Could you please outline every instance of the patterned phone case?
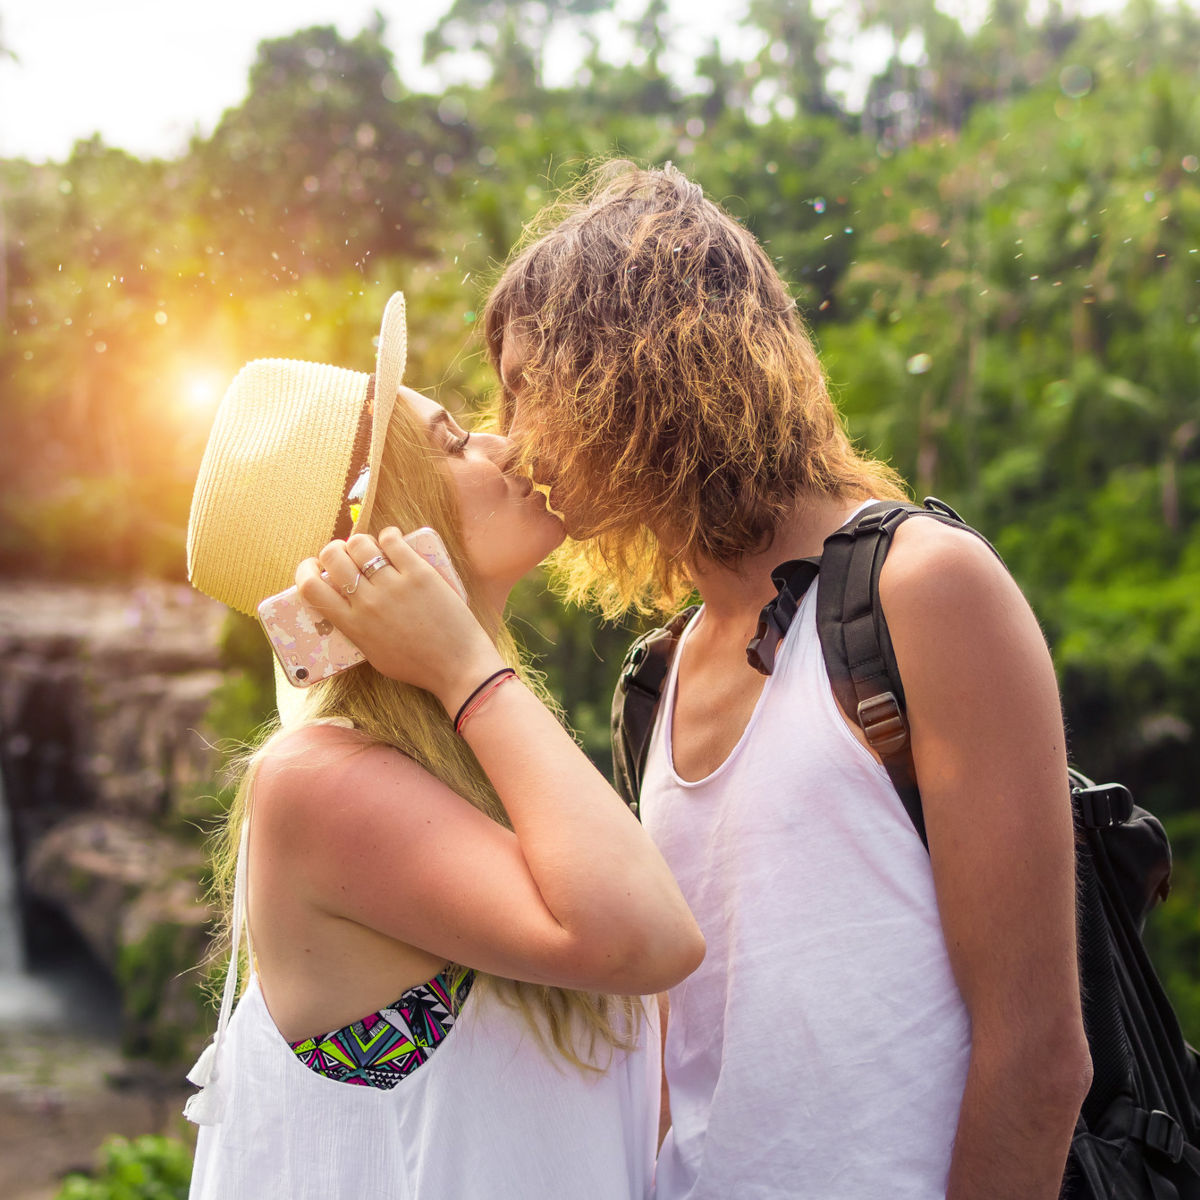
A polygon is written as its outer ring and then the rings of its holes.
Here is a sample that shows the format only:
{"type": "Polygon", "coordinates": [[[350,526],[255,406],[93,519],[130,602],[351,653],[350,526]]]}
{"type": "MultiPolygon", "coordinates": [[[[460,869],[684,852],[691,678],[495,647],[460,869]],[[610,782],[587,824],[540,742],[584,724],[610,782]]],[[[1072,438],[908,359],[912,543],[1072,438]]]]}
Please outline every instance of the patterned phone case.
{"type": "Polygon", "coordinates": [[[404,540],[432,565],[455,590],[463,601],[467,602],[467,595],[442,540],[435,530],[429,527],[422,527],[405,536],[404,540]]]}
{"type": "MultiPolygon", "coordinates": [[[[269,641],[289,681],[296,687],[307,687],[361,662],[365,658],[357,647],[328,620],[303,604],[294,586],[261,602],[257,611],[269,641]]],[[[465,591],[439,535],[432,528],[424,527],[406,536],[405,540],[440,573],[465,601],[465,591]]]]}

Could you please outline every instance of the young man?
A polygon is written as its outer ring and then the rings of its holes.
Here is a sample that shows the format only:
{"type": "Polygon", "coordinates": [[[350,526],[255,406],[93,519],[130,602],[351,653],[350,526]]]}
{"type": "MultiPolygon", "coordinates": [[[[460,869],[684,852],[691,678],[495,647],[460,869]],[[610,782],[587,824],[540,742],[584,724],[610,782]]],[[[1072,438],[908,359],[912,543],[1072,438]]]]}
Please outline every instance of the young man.
{"type": "Polygon", "coordinates": [[[658,1159],[658,1200],[757,1198],[825,1200],[1047,1200],[1058,1195],[1067,1147],[1092,1072],[1080,1014],[1075,942],[1073,845],[1062,722],[1053,669],[1036,621],[1010,576],[977,538],[926,520],[901,525],[881,576],[881,598],[903,678],[929,846],[927,855],[883,769],[834,699],[818,645],[811,588],[766,678],[747,665],[746,650],[779,562],[820,553],[824,539],[869,499],[904,495],[891,471],[853,451],[827,392],[820,364],[784,285],[756,240],[681,174],[610,164],[560,222],[511,260],[485,313],[489,351],[503,383],[502,420],[520,441],[577,543],[562,565],[573,596],[594,598],[609,616],[647,600],[669,609],[694,586],[704,605],[685,633],[664,691],[640,799],[643,819],[672,867],[708,941],[706,963],[670,993],[664,1067],[672,1120],[658,1159]]]}

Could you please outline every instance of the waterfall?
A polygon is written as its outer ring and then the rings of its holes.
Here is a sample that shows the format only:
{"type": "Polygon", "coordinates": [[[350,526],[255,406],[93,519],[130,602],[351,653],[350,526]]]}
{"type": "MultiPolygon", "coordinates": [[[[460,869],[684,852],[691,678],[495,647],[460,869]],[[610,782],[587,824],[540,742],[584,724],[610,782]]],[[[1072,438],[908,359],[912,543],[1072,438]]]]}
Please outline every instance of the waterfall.
{"type": "Polygon", "coordinates": [[[11,823],[4,787],[3,774],[0,770],[0,1026],[25,1026],[32,1022],[42,1022],[58,1018],[64,1010],[63,1001],[54,989],[43,980],[31,975],[26,971],[16,863],[11,823]]]}
{"type": "Polygon", "coordinates": [[[14,848],[2,772],[0,772],[0,990],[10,978],[24,975],[24,955],[20,916],[18,884],[14,848]]]}

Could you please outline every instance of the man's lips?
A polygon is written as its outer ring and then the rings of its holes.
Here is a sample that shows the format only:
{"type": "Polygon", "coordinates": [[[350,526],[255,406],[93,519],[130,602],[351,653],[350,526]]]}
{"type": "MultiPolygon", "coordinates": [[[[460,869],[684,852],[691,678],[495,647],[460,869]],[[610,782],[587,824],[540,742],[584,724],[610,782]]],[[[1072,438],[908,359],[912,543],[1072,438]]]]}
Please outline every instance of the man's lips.
{"type": "Polygon", "coordinates": [[[554,488],[555,479],[551,473],[546,470],[543,462],[535,457],[530,461],[527,475],[523,470],[519,470],[513,475],[519,486],[521,498],[529,498],[532,493],[537,493],[541,498],[550,512],[562,519],[562,513],[555,503],[554,488]]]}
{"type": "Polygon", "coordinates": [[[549,490],[546,486],[538,484],[526,476],[516,476],[515,481],[518,491],[519,499],[524,500],[534,499],[541,502],[544,506],[554,511],[548,494],[549,490]]]}

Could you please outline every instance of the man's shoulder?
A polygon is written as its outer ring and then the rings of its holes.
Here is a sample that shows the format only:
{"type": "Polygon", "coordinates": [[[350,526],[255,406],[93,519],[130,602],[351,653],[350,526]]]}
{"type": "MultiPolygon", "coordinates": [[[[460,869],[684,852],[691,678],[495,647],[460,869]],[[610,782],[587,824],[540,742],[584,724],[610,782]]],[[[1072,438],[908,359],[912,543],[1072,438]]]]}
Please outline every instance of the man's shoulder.
{"type": "Polygon", "coordinates": [[[891,546],[880,575],[879,599],[890,625],[896,619],[937,619],[938,614],[971,604],[997,587],[1011,587],[1011,577],[999,558],[986,542],[971,530],[928,519],[915,519],[903,522],[893,533],[891,546]]]}

